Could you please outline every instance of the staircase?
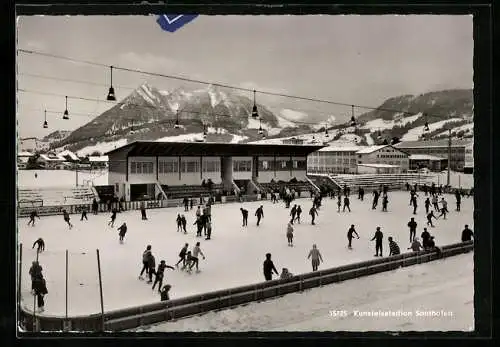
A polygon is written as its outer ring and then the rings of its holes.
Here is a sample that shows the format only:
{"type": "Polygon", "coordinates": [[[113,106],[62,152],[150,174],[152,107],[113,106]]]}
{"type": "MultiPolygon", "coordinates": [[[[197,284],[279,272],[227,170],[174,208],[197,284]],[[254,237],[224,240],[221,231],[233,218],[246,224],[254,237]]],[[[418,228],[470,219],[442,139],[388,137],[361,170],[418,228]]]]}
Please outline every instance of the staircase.
{"type": "Polygon", "coordinates": [[[42,201],[43,206],[78,205],[79,204],[89,204],[96,197],[91,188],[87,186],[80,186],[82,187],[64,188],[54,188],[32,189],[18,189],[18,205],[21,206],[31,202],[35,202],[42,201]]]}

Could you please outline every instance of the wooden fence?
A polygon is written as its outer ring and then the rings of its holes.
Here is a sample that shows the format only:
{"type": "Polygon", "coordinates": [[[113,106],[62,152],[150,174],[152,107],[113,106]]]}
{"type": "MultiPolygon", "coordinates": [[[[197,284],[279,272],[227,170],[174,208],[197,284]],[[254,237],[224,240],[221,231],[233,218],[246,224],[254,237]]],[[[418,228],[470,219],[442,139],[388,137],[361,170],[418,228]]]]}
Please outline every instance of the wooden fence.
{"type": "MultiPolygon", "coordinates": [[[[432,251],[412,252],[390,257],[385,257],[354,264],[347,265],[299,275],[287,280],[275,280],[176,299],[135,307],[105,312],[104,317],[100,314],[87,316],[69,317],[66,321],[65,317],[54,317],[36,316],[37,321],[35,325],[42,331],[62,331],[66,330],[79,331],[119,331],[136,328],[141,326],[179,319],[216,310],[224,309],[251,302],[255,302],[278,297],[288,294],[343,281],[393,270],[403,267],[424,263],[447,257],[469,252],[473,250],[473,241],[442,246],[440,252],[432,251]]],[[[33,326],[33,316],[31,312],[20,310],[20,316],[23,326],[29,331],[33,326]]]]}

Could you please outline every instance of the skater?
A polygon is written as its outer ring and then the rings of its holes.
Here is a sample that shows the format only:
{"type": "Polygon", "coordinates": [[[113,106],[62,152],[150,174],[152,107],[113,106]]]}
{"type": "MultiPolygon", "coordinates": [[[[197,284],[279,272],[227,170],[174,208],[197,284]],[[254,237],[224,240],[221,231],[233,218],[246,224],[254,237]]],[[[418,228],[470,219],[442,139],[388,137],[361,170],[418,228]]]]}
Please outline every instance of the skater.
{"type": "Polygon", "coordinates": [[[378,191],[376,190],[374,190],[373,193],[373,199],[372,206],[372,210],[375,210],[378,204],[379,195],[380,195],[378,191]]]}
{"type": "Polygon", "coordinates": [[[187,223],[187,221],[184,215],[181,215],[181,220],[182,228],[185,234],[187,233],[186,227],[187,223]]]}
{"type": "Polygon", "coordinates": [[[114,223],[116,219],[117,211],[114,209],[112,212],[111,218],[109,222],[108,221],[108,226],[114,227],[114,223]]]}
{"type": "Polygon", "coordinates": [[[68,212],[64,209],[63,212],[63,216],[64,220],[68,225],[70,230],[73,226],[70,221],[70,217],[68,212]]]}
{"type": "Polygon", "coordinates": [[[411,219],[407,224],[410,230],[410,244],[413,241],[416,235],[417,224],[414,219],[415,218],[411,218],[411,219]]]}
{"type": "Polygon", "coordinates": [[[185,212],[189,211],[189,199],[186,197],[184,197],[183,202],[184,206],[184,210],[185,212]]]}
{"type": "Polygon", "coordinates": [[[81,217],[80,221],[83,221],[84,217],[86,221],[87,219],[88,221],[87,214],[87,210],[86,206],[83,206],[82,209],[81,213],[81,217]]]}
{"type": "Polygon", "coordinates": [[[194,206],[194,201],[191,197],[190,202],[190,210],[192,210],[194,206]]]}
{"type": "Polygon", "coordinates": [[[147,247],[142,256],[142,262],[143,266],[139,276],[139,280],[140,278],[142,281],[143,277],[142,276],[144,272],[148,273],[148,268],[149,270],[148,264],[149,260],[152,255],[152,251],[151,250],[152,246],[151,245],[147,245],[147,247]]]}
{"type": "Polygon", "coordinates": [[[154,255],[151,253],[150,252],[148,259],[147,265],[148,269],[148,279],[147,284],[151,284],[152,282],[152,277],[154,273],[155,275],[155,268],[156,264],[154,255]]]}
{"type": "Polygon", "coordinates": [[[293,274],[289,272],[290,271],[286,268],[284,268],[283,267],[282,272],[280,276],[280,279],[283,280],[291,279],[293,276],[293,274]]]}
{"type": "Polygon", "coordinates": [[[240,208],[240,210],[242,214],[242,218],[243,222],[242,226],[247,226],[248,218],[248,210],[244,209],[245,208],[240,208]]]}
{"type": "Polygon", "coordinates": [[[160,294],[161,301],[166,301],[170,300],[169,294],[170,288],[171,290],[171,285],[167,284],[161,289],[160,294]]]}
{"type": "Polygon", "coordinates": [[[347,235],[348,241],[348,249],[352,249],[352,244],[353,234],[355,234],[358,240],[359,238],[359,236],[355,230],[355,229],[354,225],[350,225],[352,226],[348,229],[347,235]]]}
{"type": "Polygon", "coordinates": [[[200,246],[200,242],[197,242],[195,247],[193,248],[191,260],[191,264],[189,268],[189,270],[190,272],[195,264],[196,266],[196,272],[199,272],[199,262],[198,255],[200,254],[203,258],[205,261],[205,256],[201,250],[200,246]]]}
{"type": "Polygon", "coordinates": [[[343,211],[344,213],[346,208],[351,212],[350,206],[350,202],[349,197],[347,194],[344,198],[344,202],[343,211]]]}
{"type": "Polygon", "coordinates": [[[210,220],[208,220],[205,225],[206,225],[207,230],[206,232],[206,236],[205,240],[210,240],[211,238],[212,228],[212,224],[210,220]]]}
{"type": "Polygon", "coordinates": [[[277,271],[273,262],[271,259],[271,253],[267,253],[266,255],[266,259],[263,264],[263,271],[266,282],[272,280],[272,272],[275,271],[273,272],[277,275],[279,275],[278,271],[277,271]]]}
{"type": "Polygon", "coordinates": [[[342,204],[341,195],[338,195],[337,202],[337,212],[340,213],[340,211],[342,204]]]}
{"type": "Polygon", "coordinates": [[[426,212],[427,215],[429,212],[429,211],[431,204],[429,197],[427,197],[424,203],[425,208],[426,212]]]}
{"type": "Polygon", "coordinates": [[[37,253],[40,253],[44,251],[45,249],[45,243],[43,239],[42,238],[38,238],[33,244],[32,248],[33,250],[36,244],[37,248],[37,253]]]}
{"type": "Polygon", "coordinates": [[[456,211],[460,212],[460,205],[462,201],[462,197],[460,196],[460,192],[457,190],[459,189],[455,190],[455,198],[457,201],[457,207],[456,211]]]}
{"type": "Polygon", "coordinates": [[[185,267],[186,263],[186,256],[188,248],[188,243],[185,243],[185,244],[181,250],[179,254],[179,260],[175,265],[177,268],[181,262],[183,263],[183,267],[185,267]]]}
{"type": "Polygon", "coordinates": [[[311,224],[314,225],[315,225],[315,218],[318,214],[318,213],[314,205],[313,205],[310,210],[309,213],[312,219],[311,224]]]}
{"type": "Polygon", "coordinates": [[[292,208],[290,212],[290,214],[291,218],[290,223],[293,224],[296,216],[297,209],[297,205],[295,204],[292,208]]]}
{"type": "Polygon", "coordinates": [[[256,210],[255,215],[257,218],[257,224],[255,225],[259,226],[261,219],[262,218],[264,218],[263,207],[263,205],[262,205],[256,210]]]}
{"type": "Polygon", "coordinates": [[[432,203],[435,211],[437,212],[441,211],[440,210],[438,203],[438,198],[436,194],[434,195],[433,195],[432,199],[432,203]]]}
{"type": "Polygon", "coordinates": [[[182,232],[182,219],[180,214],[179,213],[176,219],[177,227],[177,232],[182,232]]]}
{"type": "Polygon", "coordinates": [[[92,213],[95,215],[99,214],[98,213],[98,204],[96,199],[94,198],[92,202],[92,213]]]}
{"type": "Polygon", "coordinates": [[[287,232],[286,234],[288,242],[288,246],[294,247],[293,246],[293,232],[294,230],[291,222],[289,222],[287,226],[287,232]]]}
{"type": "Polygon", "coordinates": [[[388,198],[387,194],[383,195],[382,202],[382,210],[383,212],[387,212],[388,198]]]}
{"type": "Polygon", "coordinates": [[[175,268],[166,264],[165,260],[161,260],[160,264],[158,266],[157,270],[155,274],[155,280],[153,284],[152,289],[153,291],[155,288],[156,284],[158,284],[158,290],[160,294],[161,292],[161,291],[164,275],[165,268],[168,268],[172,270],[175,270],[175,268]]]}
{"type": "Polygon", "coordinates": [[[317,248],[316,244],[313,244],[312,248],[309,253],[307,259],[311,258],[312,266],[313,271],[317,271],[319,266],[320,262],[323,262],[323,260],[322,256],[320,252],[317,248]]]}
{"type": "Polygon", "coordinates": [[[426,183],[425,182],[422,188],[423,191],[425,196],[429,195],[428,194],[428,187],[426,183]]]}
{"type": "Polygon", "coordinates": [[[44,269],[40,266],[38,261],[34,261],[33,260],[32,265],[29,270],[29,274],[31,278],[32,284],[31,288],[33,293],[34,293],[36,283],[35,282],[38,278],[42,277],[42,271],[44,269]]]}
{"type": "Polygon", "coordinates": [[[301,207],[302,206],[298,205],[296,213],[296,219],[300,225],[300,218],[302,211],[301,207]]]}
{"type": "Polygon", "coordinates": [[[37,305],[39,312],[43,312],[44,310],[44,296],[48,293],[46,285],[46,281],[41,274],[37,277],[33,283],[34,295],[36,295],[37,301],[37,305]]]}
{"type": "Polygon", "coordinates": [[[196,218],[200,218],[202,214],[201,207],[202,206],[198,206],[195,214],[196,216],[196,218]]]}
{"type": "Polygon", "coordinates": [[[365,192],[363,187],[360,187],[360,192],[359,190],[360,196],[360,200],[363,201],[364,201],[364,198],[365,192]]]}
{"type": "Polygon", "coordinates": [[[407,181],[405,185],[406,187],[406,191],[409,191],[410,189],[410,185],[407,181]]]}
{"type": "Polygon", "coordinates": [[[188,273],[190,271],[189,268],[191,266],[192,262],[192,255],[191,251],[188,251],[186,254],[185,263],[183,267],[180,269],[183,270],[188,269],[188,273]]]}
{"type": "Polygon", "coordinates": [[[412,251],[417,252],[422,250],[422,246],[420,242],[418,237],[416,237],[412,242],[410,247],[407,249],[409,250],[411,249],[412,251]]]}
{"type": "Polygon", "coordinates": [[[446,220],[446,215],[448,211],[447,206],[447,201],[443,198],[441,200],[442,207],[441,210],[441,214],[436,218],[439,219],[442,215],[443,217],[443,219],[446,220]]]}
{"type": "Polygon", "coordinates": [[[201,217],[201,216],[196,219],[196,221],[192,224],[197,226],[197,232],[196,237],[200,237],[202,236],[203,226],[204,223],[201,217]]]}
{"type": "Polygon", "coordinates": [[[35,224],[35,218],[41,219],[40,218],[36,210],[35,210],[31,212],[29,218],[30,216],[30,219],[27,225],[29,226],[31,224],[34,228],[35,224]]]}
{"type": "Polygon", "coordinates": [[[433,223],[432,222],[432,218],[437,219],[434,214],[434,211],[431,211],[427,216],[427,225],[431,225],[429,226],[434,227],[433,223]]]}
{"type": "Polygon", "coordinates": [[[400,253],[400,249],[396,242],[395,241],[394,242],[392,237],[388,237],[389,246],[390,252],[389,251],[389,256],[393,256],[401,254],[400,253]]]}
{"type": "Polygon", "coordinates": [[[412,199],[413,210],[413,214],[415,215],[417,210],[418,204],[417,205],[417,200],[416,196],[419,196],[415,194],[415,195],[412,199]]]}
{"type": "Polygon", "coordinates": [[[463,231],[462,230],[462,234],[461,238],[462,242],[464,242],[471,241],[474,236],[474,234],[472,230],[470,229],[468,225],[465,225],[465,227],[463,231]]]}
{"type": "Polygon", "coordinates": [[[144,201],[142,201],[140,205],[141,216],[142,220],[147,220],[146,210],[146,206],[144,201]]]}
{"type": "Polygon", "coordinates": [[[428,249],[428,243],[431,237],[430,233],[427,230],[427,228],[424,228],[424,230],[421,235],[422,241],[422,245],[424,250],[428,249]]]}
{"type": "Polygon", "coordinates": [[[125,222],[118,228],[119,232],[119,242],[122,243],[123,243],[125,235],[127,231],[127,226],[125,222]]]}
{"type": "Polygon", "coordinates": [[[379,250],[380,252],[380,256],[382,256],[382,252],[383,248],[382,246],[383,234],[380,229],[380,227],[377,227],[374,236],[371,240],[371,241],[375,240],[376,242],[376,252],[375,256],[379,256],[379,250]]]}

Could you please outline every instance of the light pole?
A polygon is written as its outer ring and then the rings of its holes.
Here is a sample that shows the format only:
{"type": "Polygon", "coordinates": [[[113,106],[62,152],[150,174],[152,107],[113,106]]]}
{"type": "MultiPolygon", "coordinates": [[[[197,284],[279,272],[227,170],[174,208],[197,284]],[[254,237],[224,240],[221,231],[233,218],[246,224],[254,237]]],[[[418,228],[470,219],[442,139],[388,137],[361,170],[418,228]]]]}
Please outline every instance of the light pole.
{"type": "Polygon", "coordinates": [[[451,135],[451,128],[449,128],[448,131],[448,160],[447,179],[447,185],[449,188],[450,184],[450,176],[451,158],[451,148],[452,144],[451,135]]]}

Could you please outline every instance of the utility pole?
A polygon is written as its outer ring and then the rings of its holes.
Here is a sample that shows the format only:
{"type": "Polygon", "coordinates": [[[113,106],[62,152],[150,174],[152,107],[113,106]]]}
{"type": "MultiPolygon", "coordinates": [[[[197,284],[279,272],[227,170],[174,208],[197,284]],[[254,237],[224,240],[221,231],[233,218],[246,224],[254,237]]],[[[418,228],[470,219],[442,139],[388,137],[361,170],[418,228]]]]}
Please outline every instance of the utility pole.
{"type": "Polygon", "coordinates": [[[451,130],[451,126],[448,130],[448,161],[447,180],[447,186],[450,186],[450,176],[451,158],[451,151],[452,143],[451,130]]]}
{"type": "Polygon", "coordinates": [[[78,187],[78,164],[79,163],[75,162],[75,187],[78,187]]]}

